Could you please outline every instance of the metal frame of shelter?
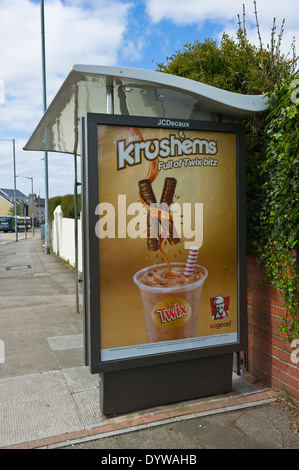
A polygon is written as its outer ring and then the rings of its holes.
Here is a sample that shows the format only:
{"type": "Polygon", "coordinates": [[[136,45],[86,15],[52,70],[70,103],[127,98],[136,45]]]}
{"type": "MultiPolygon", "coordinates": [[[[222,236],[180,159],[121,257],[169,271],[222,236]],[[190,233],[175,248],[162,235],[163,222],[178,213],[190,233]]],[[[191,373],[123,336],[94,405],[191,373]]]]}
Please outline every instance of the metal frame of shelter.
{"type": "MultiPolygon", "coordinates": [[[[98,353],[92,351],[93,344],[99,345],[94,335],[99,333],[97,329],[93,332],[97,307],[91,308],[92,299],[97,295],[94,291],[91,295],[90,288],[94,276],[98,279],[98,275],[91,266],[90,260],[94,255],[93,248],[96,243],[89,244],[88,222],[94,207],[90,208],[85,194],[91,194],[90,182],[86,163],[87,153],[91,151],[95,154],[95,125],[100,114],[118,115],[118,120],[126,121],[126,116],[136,116],[136,123],[153,118],[189,120],[203,128],[221,130],[234,126],[233,121],[267,109],[267,101],[263,95],[253,96],[241,95],[222,90],[187,79],[157,72],[119,67],[75,65],[66,79],[26,145],[25,150],[47,151],[72,154],[74,158],[74,174],[75,219],[77,219],[76,209],[77,189],[77,155],[82,156],[83,237],[84,300],[85,320],[85,359],[92,372],[101,374],[100,388],[102,414],[108,415],[132,411],[138,409],[222,392],[230,390],[232,382],[232,353],[246,349],[246,308],[241,321],[241,339],[238,345],[223,348],[216,352],[211,350],[204,352],[186,354],[184,360],[172,354],[159,363],[157,357],[131,361],[106,367],[97,365],[98,353]],[[92,126],[92,132],[87,135],[89,122],[92,126]]],[[[238,151],[241,159],[238,163],[240,174],[245,175],[244,150],[244,135],[239,132],[238,151]]],[[[76,303],[78,311],[78,231],[76,222],[75,227],[76,261],[76,303]]],[[[241,269],[239,273],[243,290],[246,282],[244,256],[244,249],[239,247],[241,269]]],[[[245,236],[245,214],[239,229],[239,240],[244,244],[245,236]]],[[[245,212],[245,191],[241,191],[238,210],[245,212]]]]}

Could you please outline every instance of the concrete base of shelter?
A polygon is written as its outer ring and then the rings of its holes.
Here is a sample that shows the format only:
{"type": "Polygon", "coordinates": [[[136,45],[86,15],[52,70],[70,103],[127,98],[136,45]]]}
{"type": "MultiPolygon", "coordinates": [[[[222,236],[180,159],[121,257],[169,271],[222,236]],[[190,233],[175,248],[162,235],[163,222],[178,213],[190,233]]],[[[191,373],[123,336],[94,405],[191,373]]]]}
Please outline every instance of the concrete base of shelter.
{"type": "Polygon", "coordinates": [[[232,373],[233,353],[219,356],[212,356],[182,361],[109,372],[101,374],[100,388],[101,402],[101,411],[106,416],[135,411],[155,406],[166,405],[177,402],[228,392],[232,390],[232,373]]]}

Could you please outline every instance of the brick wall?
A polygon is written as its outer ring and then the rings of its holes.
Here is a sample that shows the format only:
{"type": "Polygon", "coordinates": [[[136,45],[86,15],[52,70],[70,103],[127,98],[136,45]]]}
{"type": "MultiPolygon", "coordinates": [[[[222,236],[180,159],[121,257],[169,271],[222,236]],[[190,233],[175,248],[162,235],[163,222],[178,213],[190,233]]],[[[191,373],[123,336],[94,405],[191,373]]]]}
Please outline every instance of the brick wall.
{"type": "MultiPolygon", "coordinates": [[[[256,254],[251,254],[247,256],[247,302],[248,324],[248,369],[250,373],[272,387],[282,391],[286,390],[290,394],[292,399],[299,401],[299,363],[294,364],[291,359],[291,353],[296,350],[283,340],[283,334],[279,332],[277,327],[281,324],[280,319],[285,313],[279,294],[274,287],[268,284],[261,282],[264,277],[264,269],[256,264],[256,254]]],[[[295,359],[299,358],[299,354],[296,354],[295,359]]]]}

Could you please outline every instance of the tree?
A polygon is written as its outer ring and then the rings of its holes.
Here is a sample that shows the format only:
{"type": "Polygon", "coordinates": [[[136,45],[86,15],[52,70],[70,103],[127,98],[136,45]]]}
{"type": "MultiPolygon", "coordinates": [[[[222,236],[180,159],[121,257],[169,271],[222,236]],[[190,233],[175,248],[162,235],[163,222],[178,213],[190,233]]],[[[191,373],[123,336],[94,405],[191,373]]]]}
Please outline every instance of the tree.
{"type": "MultiPolygon", "coordinates": [[[[203,83],[237,93],[248,94],[272,94],[276,85],[295,74],[297,59],[295,55],[295,43],[293,42],[290,49],[293,53],[292,59],[282,54],[280,49],[284,28],[284,20],[281,27],[280,33],[276,36],[276,23],[274,19],[271,35],[271,44],[264,48],[262,43],[256,9],[256,2],[254,1],[257,31],[259,40],[259,47],[250,44],[247,38],[244,6],[243,10],[243,23],[239,20],[239,26],[236,36],[236,41],[224,33],[219,45],[211,39],[207,39],[202,43],[196,41],[192,44],[185,44],[183,51],[178,51],[167,59],[167,64],[157,64],[158,71],[172,74],[199,81],[203,83]]],[[[247,219],[248,235],[254,239],[259,238],[260,230],[259,214],[262,202],[262,198],[260,189],[265,182],[262,178],[260,165],[265,151],[266,139],[264,122],[267,111],[238,121],[245,125],[246,129],[247,206],[247,219]]]]}
{"type": "MultiPolygon", "coordinates": [[[[23,216],[24,214],[23,205],[21,204],[17,204],[16,207],[17,211],[17,215],[19,216],[23,216]]],[[[14,216],[15,216],[15,210],[14,206],[11,206],[8,211],[9,215],[14,216]]]]}

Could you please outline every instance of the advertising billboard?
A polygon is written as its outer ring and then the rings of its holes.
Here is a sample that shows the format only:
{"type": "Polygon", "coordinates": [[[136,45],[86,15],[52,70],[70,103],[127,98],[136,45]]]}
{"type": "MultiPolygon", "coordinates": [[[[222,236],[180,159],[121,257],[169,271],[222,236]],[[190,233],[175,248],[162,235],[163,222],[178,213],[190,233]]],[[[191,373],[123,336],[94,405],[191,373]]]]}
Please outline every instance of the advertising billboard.
{"type": "Polygon", "coordinates": [[[84,122],[83,205],[85,232],[85,306],[87,311],[86,342],[93,371],[109,370],[114,367],[130,367],[147,361],[169,361],[178,357],[193,357],[204,352],[211,354],[220,348],[232,351],[240,350],[242,341],[242,316],[245,312],[244,303],[244,280],[242,276],[245,226],[244,201],[244,136],[242,127],[234,124],[212,123],[175,119],[129,117],[92,114],[86,117],[84,122]]]}

